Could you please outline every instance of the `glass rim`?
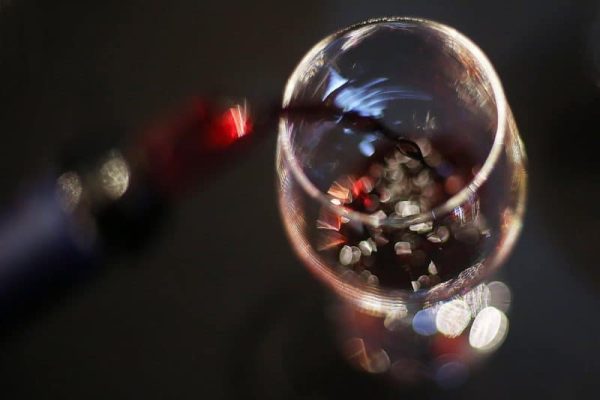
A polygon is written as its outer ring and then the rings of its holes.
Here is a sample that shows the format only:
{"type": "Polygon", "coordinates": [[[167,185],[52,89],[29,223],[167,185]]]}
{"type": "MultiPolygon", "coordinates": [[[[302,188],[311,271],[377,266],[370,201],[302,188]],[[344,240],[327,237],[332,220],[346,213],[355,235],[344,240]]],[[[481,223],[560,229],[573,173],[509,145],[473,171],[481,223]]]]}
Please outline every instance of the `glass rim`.
{"type": "Polygon", "coordinates": [[[431,210],[414,215],[400,218],[385,217],[351,210],[344,206],[331,203],[330,198],[313,184],[303,171],[293,153],[290,138],[290,132],[286,125],[286,117],[280,118],[279,125],[278,139],[282,154],[289,166],[292,173],[307,194],[327,207],[338,215],[376,227],[404,228],[419,223],[431,221],[450,212],[470,199],[486,181],[496,165],[501,153],[506,133],[507,117],[507,105],[502,85],[498,76],[490,61],[480,48],[467,37],[455,29],[443,24],[427,19],[411,17],[385,17],[366,20],[346,27],[327,36],[311,48],[297,65],[286,84],[282,103],[283,107],[289,106],[293,92],[296,86],[316,55],[332,42],[348,32],[367,26],[388,23],[403,23],[416,27],[422,27],[439,32],[442,36],[451,38],[460,45],[461,49],[466,51],[481,69],[483,77],[489,82],[497,114],[496,129],[492,146],[482,166],[470,181],[458,192],[444,202],[431,210]]]}

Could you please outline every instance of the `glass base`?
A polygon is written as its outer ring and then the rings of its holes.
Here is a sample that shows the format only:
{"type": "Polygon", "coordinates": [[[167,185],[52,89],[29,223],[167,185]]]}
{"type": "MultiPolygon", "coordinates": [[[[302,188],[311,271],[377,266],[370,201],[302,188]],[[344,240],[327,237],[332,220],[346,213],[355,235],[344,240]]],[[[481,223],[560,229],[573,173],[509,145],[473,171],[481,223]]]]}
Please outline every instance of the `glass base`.
{"type": "Polygon", "coordinates": [[[342,300],[336,300],[331,315],[336,328],[338,346],[341,352],[356,369],[372,374],[383,375],[400,384],[412,386],[427,382],[433,382],[443,389],[459,387],[466,382],[470,374],[491,354],[501,346],[508,332],[508,319],[505,314],[510,304],[510,288],[500,281],[481,284],[465,294],[434,304],[429,307],[403,306],[384,315],[371,315],[342,300]]]}

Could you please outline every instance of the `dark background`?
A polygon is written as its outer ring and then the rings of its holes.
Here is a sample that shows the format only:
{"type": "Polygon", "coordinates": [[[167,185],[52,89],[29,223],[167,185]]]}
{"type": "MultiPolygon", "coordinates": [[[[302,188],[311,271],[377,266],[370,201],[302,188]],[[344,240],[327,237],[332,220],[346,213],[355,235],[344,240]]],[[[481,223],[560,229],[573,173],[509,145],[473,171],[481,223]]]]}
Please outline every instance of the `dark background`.
{"type": "MultiPolygon", "coordinates": [[[[274,1],[169,1],[147,0],[94,1],[0,0],[0,198],[5,202],[24,179],[49,166],[65,141],[92,135],[89,121],[117,121],[125,131],[134,129],[187,96],[219,89],[232,93],[267,97],[279,95],[296,62],[316,41],[338,28],[370,17],[390,15],[423,16],[454,26],[478,43],[497,67],[530,157],[530,192],[524,232],[505,270],[514,295],[509,338],[491,361],[462,388],[448,393],[422,390],[403,394],[437,398],[590,398],[600,392],[600,275],[595,256],[600,230],[598,172],[595,160],[600,112],[600,18],[597,1],[364,1],[332,0],[274,1]]],[[[0,398],[104,399],[109,398],[317,398],[397,398],[397,391],[378,379],[361,375],[347,367],[336,354],[324,313],[327,295],[293,256],[281,226],[274,195],[274,159],[275,134],[238,164],[179,204],[154,244],[141,255],[110,263],[92,282],[78,286],[2,335],[0,345],[0,398]]]]}

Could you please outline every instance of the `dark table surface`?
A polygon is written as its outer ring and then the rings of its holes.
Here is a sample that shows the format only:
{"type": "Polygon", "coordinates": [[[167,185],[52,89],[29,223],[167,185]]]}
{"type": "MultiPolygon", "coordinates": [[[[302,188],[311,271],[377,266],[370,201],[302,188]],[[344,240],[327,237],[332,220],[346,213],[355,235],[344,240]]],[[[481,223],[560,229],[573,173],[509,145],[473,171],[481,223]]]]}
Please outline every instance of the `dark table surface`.
{"type": "MultiPolygon", "coordinates": [[[[508,339],[492,360],[460,389],[444,393],[426,390],[402,394],[438,398],[542,398],[551,399],[594,398],[600,390],[600,275],[596,262],[598,231],[597,121],[600,116],[600,50],[598,1],[382,1],[354,2],[346,0],[260,1],[171,1],[149,0],[92,1],[0,0],[0,195],[7,200],[23,177],[31,176],[51,163],[65,141],[91,134],[89,122],[110,119],[129,131],[187,96],[217,89],[256,96],[277,96],[297,61],[318,39],[345,25],[375,16],[410,15],[431,18],[458,28],[480,45],[497,67],[529,153],[531,183],[524,232],[505,270],[514,295],[508,339]]],[[[375,377],[365,377],[347,367],[335,352],[323,311],[328,296],[294,257],[284,235],[274,198],[274,135],[240,163],[178,205],[156,242],[142,254],[110,263],[95,280],[76,287],[9,330],[0,341],[0,398],[106,399],[111,398],[318,398],[397,398],[398,392],[375,377]]]]}

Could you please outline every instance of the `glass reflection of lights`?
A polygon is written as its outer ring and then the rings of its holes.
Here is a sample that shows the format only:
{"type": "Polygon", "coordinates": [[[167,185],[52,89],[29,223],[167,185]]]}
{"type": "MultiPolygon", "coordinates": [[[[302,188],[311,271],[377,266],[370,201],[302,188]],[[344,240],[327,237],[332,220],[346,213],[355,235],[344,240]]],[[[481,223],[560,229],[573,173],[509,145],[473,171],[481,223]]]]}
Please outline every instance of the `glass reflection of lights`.
{"type": "Polygon", "coordinates": [[[444,335],[451,338],[459,336],[466,328],[470,322],[471,318],[471,312],[467,303],[463,300],[452,300],[440,306],[437,312],[435,323],[438,331],[444,335]]]}
{"type": "Polygon", "coordinates": [[[369,373],[378,374],[388,371],[391,365],[390,359],[386,351],[380,348],[372,349],[373,350],[367,349],[365,342],[362,338],[352,338],[346,341],[345,346],[346,357],[353,363],[369,373]]]}
{"type": "Polygon", "coordinates": [[[466,381],[469,375],[469,371],[467,366],[463,362],[457,361],[450,361],[443,364],[436,370],[434,377],[435,381],[442,387],[448,389],[456,388],[462,384],[466,381]]]}
{"type": "Polygon", "coordinates": [[[464,301],[467,303],[470,309],[473,316],[477,315],[483,308],[487,307],[490,303],[490,292],[487,284],[480,284],[467,293],[463,297],[464,301]]]}
{"type": "MultiPolygon", "coordinates": [[[[496,280],[488,284],[481,284],[463,295],[433,304],[426,308],[419,308],[412,305],[402,305],[388,311],[384,318],[378,317],[378,312],[368,315],[348,305],[343,306],[336,319],[342,339],[342,348],[347,358],[356,366],[362,370],[370,373],[390,372],[397,381],[407,383],[416,383],[427,376],[443,388],[451,388],[461,385],[469,376],[473,367],[488,356],[501,345],[508,332],[508,317],[494,305],[499,304],[506,308],[510,307],[510,296],[505,295],[511,291],[505,283],[496,280]],[[416,357],[414,351],[420,351],[420,356],[416,357]],[[494,293],[502,293],[501,297],[494,293]],[[409,349],[416,346],[414,350],[409,349]]],[[[381,304],[369,304],[369,309],[384,311],[381,304]]]]}
{"type": "Polygon", "coordinates": [[[508,332],[508,319],[504,313],[496,308],[491,306],[485,308],[478,313],[472,325],[469,336],[469,344],[475,349],[482,352],[491,352],[501,345],[505,338],[508,332]]]}
{"type": "Polygon", "coordinates": [[[83,192],[82,183],[78,174],[74,172],[64,172],[57,180],[57,188],[59,200],[66,211],[73,211],[79,203],[83,192]]]}
{"type": "Polygon", "coordinates": [[[129,185],[130,173],[129,167],[127,163],[120,153],[116,152],[112,152],[100,168],[99,172],[99,176],[102,187],[106,195],[112,199],[116,199],[122,196],[126,191],[129,185]]]}
{"type": "Polygon", "coordinates": [[[249,116],[249,111],[247,102],[244,99],[244,102],[240,104],[236,104],[228,109],[226,111],[223,115],[221,123],[226,129],[230,136],[229,140],[236,140],[248,134],[252,129],[252,125],[249,116]]]}
{"type": "Polygon", "coordinates": [[[435,311],[431,308],[426,308],[428,309],[421,310],[416,313],[413,318],[412,324],[414,331],[420,335],[427,336],[433,335],[437,332],[436,323],[436,315],[435,311]]]}
{"type": "Polygon", "coordinates": [[[504,312],[505,312],[509,309],[512,297],[510,289],[506,284],[500,281],[494,281],[487,284],[490,294],[490,305],[495,307],[504,312]]]}
{"type": "Polygon", "coordinates": [[[390,331],[395,331],[407,323],[408,310],[407,310],[406,306],[402,305],[392,311],[387,313],[384,319],[383,323],[385,328],[390,331]]]}

